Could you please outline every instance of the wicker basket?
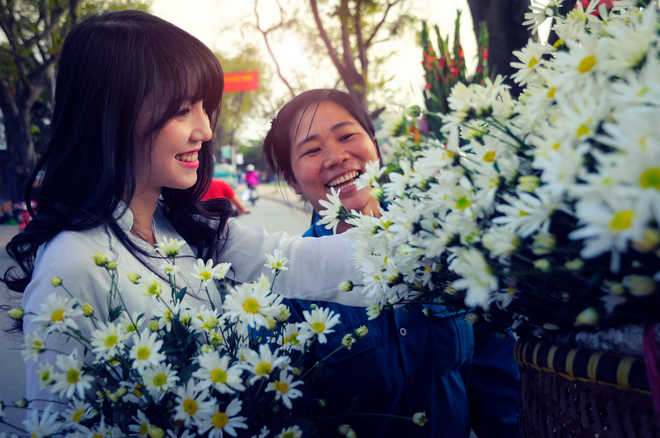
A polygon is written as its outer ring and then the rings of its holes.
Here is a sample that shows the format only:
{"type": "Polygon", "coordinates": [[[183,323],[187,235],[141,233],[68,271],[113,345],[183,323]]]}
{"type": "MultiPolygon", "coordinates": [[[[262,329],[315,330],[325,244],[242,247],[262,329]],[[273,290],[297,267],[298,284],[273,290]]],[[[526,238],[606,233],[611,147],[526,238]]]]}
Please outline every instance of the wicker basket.
{"type": "Polygon", "coordinates": [[[649,388],[644,362],[640,359],[589,350],[552,345],[539,339],[518,339],[514,352],[521,371],[520,427],[523,437],[576,437],[580,438],[597,437],[660,438],[660,427],[649,388]]]}

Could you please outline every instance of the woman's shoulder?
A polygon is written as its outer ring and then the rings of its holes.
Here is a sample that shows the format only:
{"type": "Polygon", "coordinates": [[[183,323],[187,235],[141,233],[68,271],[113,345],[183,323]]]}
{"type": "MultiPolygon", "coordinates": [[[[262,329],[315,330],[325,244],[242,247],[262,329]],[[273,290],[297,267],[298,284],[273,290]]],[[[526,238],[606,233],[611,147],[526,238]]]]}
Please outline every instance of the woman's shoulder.
{"type": "Polygon", "coordinates": [[[60,265],[69,264],[77,260],[90,259],[98,252],[105,253],[111,250],[111,238],[108,230],[103,225],[95,228],[83,231],[63,231],[59,233],[53,238],[42,246],[37,254],[37,263],[46,261],[60,265]]]}

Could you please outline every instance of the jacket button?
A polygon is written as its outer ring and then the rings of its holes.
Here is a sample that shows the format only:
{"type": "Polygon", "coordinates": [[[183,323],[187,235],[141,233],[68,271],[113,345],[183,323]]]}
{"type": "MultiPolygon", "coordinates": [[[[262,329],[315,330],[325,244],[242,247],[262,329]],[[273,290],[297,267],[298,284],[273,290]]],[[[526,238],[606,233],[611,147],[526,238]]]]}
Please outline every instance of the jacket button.
{"type": "Polygon", "coordinates": [[[400,336],[405,337],[407,334],[407,330],[403,327],[399,329],[399,332],[400,336]]]}

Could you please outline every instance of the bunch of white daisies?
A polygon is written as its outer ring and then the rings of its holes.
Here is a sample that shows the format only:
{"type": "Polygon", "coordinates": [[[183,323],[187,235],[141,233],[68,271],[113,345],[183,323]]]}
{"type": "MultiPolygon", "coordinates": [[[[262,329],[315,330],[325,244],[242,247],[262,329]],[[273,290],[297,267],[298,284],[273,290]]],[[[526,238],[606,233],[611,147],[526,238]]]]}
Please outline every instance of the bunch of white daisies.
{"type": "Polygon", "coordinates": [[[565,18],[556,14],[561,1],[555,0],[544,6],[533,6],[527,23],[536,28],[547,18],[555,18],[554,29],[560,39],[554,47],[532,42],[515,54],[520,61],[513,78],[526,88],[520,99],[513,99],[500,77],[483,85],[456,84],[449,99],[450,114],[443,114],[445,140],[423,137],[419,151],[407,147],[387,182],[382,182],[383,169],[373,162],[359,180],[360,187],[373,186],[372,194],[381,200],[381,218],[367,217],[341,208],[337,197],[330,197],[329,209],[321,213],[328,228],[342,218],[357,226],[349,231],[357,250],[355,261],[362,271],[366,294],[374,302],[370,310],[375,316],[383,306],[411,302],[435,303],[505,315],[540,326],[563,328],[610,325],[660,319],[660,251],[660,32],[657,2],[645,6],[633,0],[579,2],[565,18]]]}
{"type": "MultiPolygon", "coordinates": [[[[163,264],[172,292],[166,294],[166,284],[157,277],[146,279],[130,273],[129,278],[137,290],[117,290],[117,265],[98,252],[93,258],[99,269],[105,269],[112,280],[112,294],[122,303],[124,294],[143,293],[153,298],[152,318],[147,320],[143,314],[129,313],[121,305],[104,318],[99,318],[89,303],[79,303],[68,294],[65,280],[55,277],[51,280],[55,289],[33,317],[42,329],[26,337],[25,360],[39,361],[38,379],[43,389],[49,389],[55,401],[44,410],[32,409],[31,418],[24,422],[20,436],[122,437],[126,436],[177,437],[238,435],[265,437],[300,437],[303,431],[296,422],[305,415],[299,401],[308,371],[297,367],[295,362],[316,342],[325,343],[340,317],[327,309],[317,307],[304,312],[305,322],[288,323],[289,310],[271,289],[277,275],[286,269],[287,259],[277,252],[267,257],[275,277],[271,283],[264,275],[257,281],[231,288],[222,303],[223,312],[211,305],[188,306],[182,301],[187,289],[176,288],[174,261],[183,242],[172,240],[159,249],[173,262],[163,264]],[[69,354],[59,352],[54,363],[41,359],[56,337],[68,338],[69,354]],[[88,338],[79,329],[78,318],[91,318],[95,328],[88,338]]],[[[223,280],[230,266],[198,260],[194,275],[200,282],[200,292],[208,290],[208,282],[223,280]]],[[[349,347],[367,332],[362,328],[342,344],[349,347]]],[[[9,311],[14,318],[22,317],[22,309],[9,311]]],[[[0,401],[0,422],[4,413],[0,401]]],[[[32,400],[14,405],[23,407],[32,400]]]]}

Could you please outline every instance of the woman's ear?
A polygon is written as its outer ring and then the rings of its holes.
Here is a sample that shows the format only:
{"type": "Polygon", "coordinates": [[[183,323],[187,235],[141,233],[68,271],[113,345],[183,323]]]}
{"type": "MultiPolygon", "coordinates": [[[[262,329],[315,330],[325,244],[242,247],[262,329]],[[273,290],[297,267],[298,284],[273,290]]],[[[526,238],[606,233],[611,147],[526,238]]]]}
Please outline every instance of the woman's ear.
{"type": "Polygon", "coordinates": [[[302,195],[302,191],[300,187],[296,182],[295,177],[290,173],[286,171],[283,171],[282,174],[283,177],[287,182],[294,190],[294,192],[298,195],[302,195]]]}

